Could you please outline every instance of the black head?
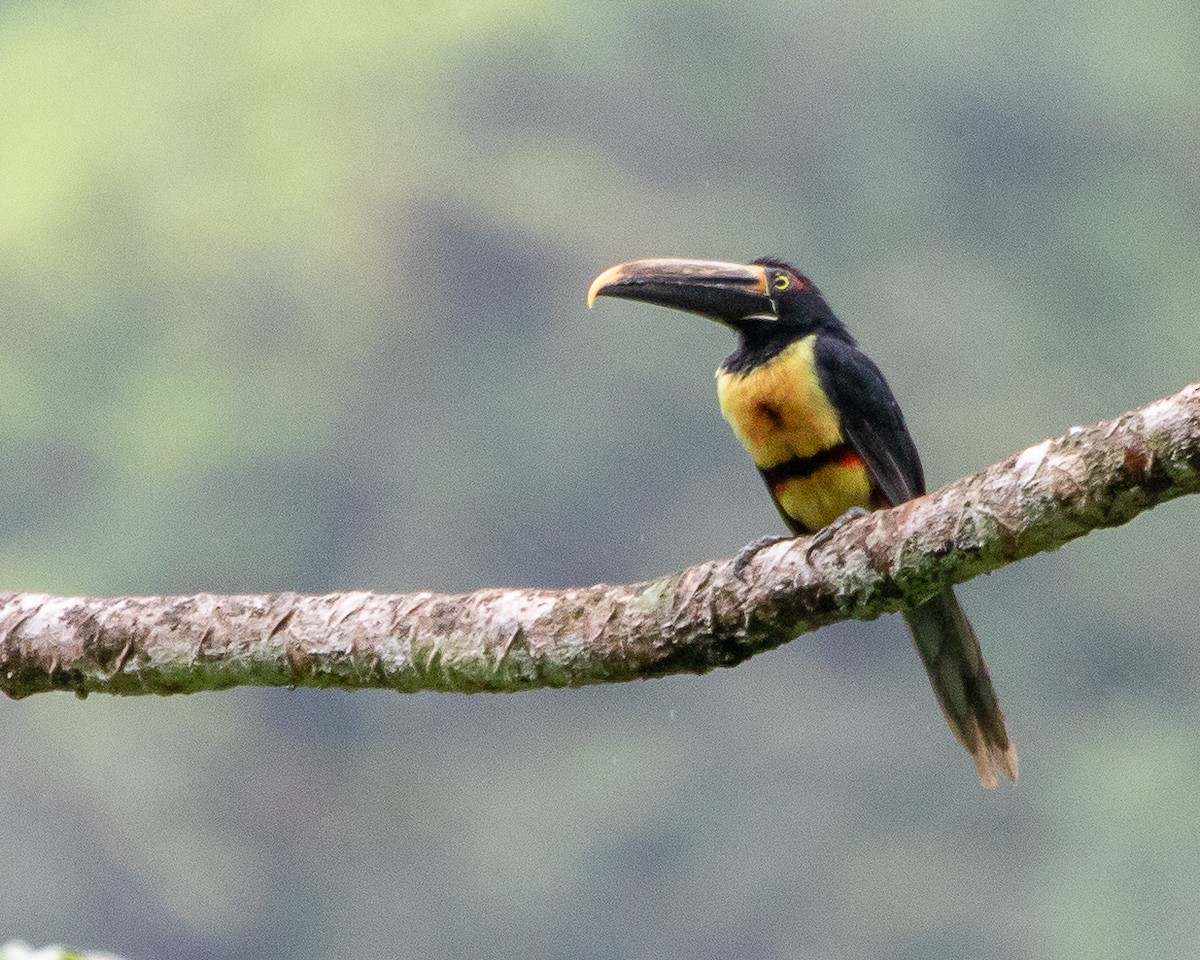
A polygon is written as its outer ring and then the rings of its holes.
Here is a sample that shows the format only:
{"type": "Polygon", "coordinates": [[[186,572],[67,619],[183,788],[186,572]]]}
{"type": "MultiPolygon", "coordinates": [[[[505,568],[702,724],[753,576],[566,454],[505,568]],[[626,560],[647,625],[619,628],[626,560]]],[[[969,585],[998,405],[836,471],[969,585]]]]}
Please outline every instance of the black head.
{"type": "Polygon", "coordinates": [[[761,257],[752,260],[751,264],[766,270],[766,284],[771,296],[776,321],[779,325],[790,329],[803,336],[833,325],[841,327],[821,292],[810,279],[784,260],[773,257],[761,257]]]}

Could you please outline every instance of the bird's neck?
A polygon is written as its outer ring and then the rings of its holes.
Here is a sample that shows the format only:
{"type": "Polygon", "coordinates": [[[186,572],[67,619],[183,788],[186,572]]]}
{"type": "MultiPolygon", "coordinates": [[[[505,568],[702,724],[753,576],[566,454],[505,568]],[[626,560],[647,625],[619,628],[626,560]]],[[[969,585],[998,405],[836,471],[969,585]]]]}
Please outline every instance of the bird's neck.
{"type": "Polygon", "coordinates": [[[722,369],[731,373],[745,373],[771,360],[794,343],[810,335],[839,337],[854,346],[855,342],[846,327],[831,315],[809,325],[776,321],[764,321],[747,324],[739,328],[738,347],[722,364],[722,369]]]}
{"type": "Polygon", "coordinates": [[[805,336],[804,332],[791,328],[783,328],[777,322],[765,323],[739,328],[737,349],[722,363],[722,369],[731,373],[745,373],[771,360],[793,343],[805,336]]]}

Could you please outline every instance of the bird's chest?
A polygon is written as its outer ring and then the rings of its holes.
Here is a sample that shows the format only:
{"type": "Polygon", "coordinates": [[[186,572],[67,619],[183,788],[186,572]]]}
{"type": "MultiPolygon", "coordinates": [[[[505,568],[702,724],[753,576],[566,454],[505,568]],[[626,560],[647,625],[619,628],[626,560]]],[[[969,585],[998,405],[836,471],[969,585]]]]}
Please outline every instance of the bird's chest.
{"type": "Polygon", "coordinates": [[[809,336],[792,344],[771,359],[745,372],[717,371],[718,395],[722,413],[759,468],[769,468],[793,459],[810,457],[842,442],[838,417],[820,385],[814,363],[815,336],[809,336]]]}

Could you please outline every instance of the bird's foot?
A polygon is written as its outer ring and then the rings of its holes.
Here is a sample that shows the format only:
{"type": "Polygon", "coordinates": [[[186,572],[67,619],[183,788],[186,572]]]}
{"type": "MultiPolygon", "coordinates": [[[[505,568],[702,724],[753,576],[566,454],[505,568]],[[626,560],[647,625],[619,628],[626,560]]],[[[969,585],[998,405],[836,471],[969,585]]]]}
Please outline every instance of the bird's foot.
{"type": "Polygon", "coordinates": [[[812,552],[829,541],[833,536],[849,522],[869,514],[869,510],[856,506],[850,508],[837,518],[814,534],[805,550],[805,558],[807,562],[812,552]]]}
{"type": "Polygon", "coordinates": [[[794,538],[788,536],[765,536],[743,547],[736,556],[733,566],[733,572],[736,579],[742,580],[745,568],[756,554],[761,550],[776,543],[794,538]]]}

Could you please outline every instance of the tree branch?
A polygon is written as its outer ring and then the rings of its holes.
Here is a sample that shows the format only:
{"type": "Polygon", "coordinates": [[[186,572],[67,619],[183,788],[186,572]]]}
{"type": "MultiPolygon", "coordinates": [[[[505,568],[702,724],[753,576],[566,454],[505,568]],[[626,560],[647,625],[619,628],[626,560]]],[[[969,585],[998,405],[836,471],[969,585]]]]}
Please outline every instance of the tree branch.
{"type": "Polygon", "coordinates": [[[1094,529],[1121,525],[1144,510],[1183,494],[1200,492],[1200,383],[1095,427],[1076,428],[915,501],[853,521],[806,558],[807,538],[780,543],[758,552],[739,581],[729,561],[710,561],[647,583],[568,589],[485,589],[467,595],[346,593],[312,597],[295,594],[170,597],[59,598],[38,594],[0,594],[0,689],[13,698],[50,690],[128,694],[197,692],[246,684],[477,692],[614,682],[730,666],[815,628],[849,618],[870,619],[925,598],[949,582],[961,582],[1045,550],[1052,550],[1094,529]]]}

